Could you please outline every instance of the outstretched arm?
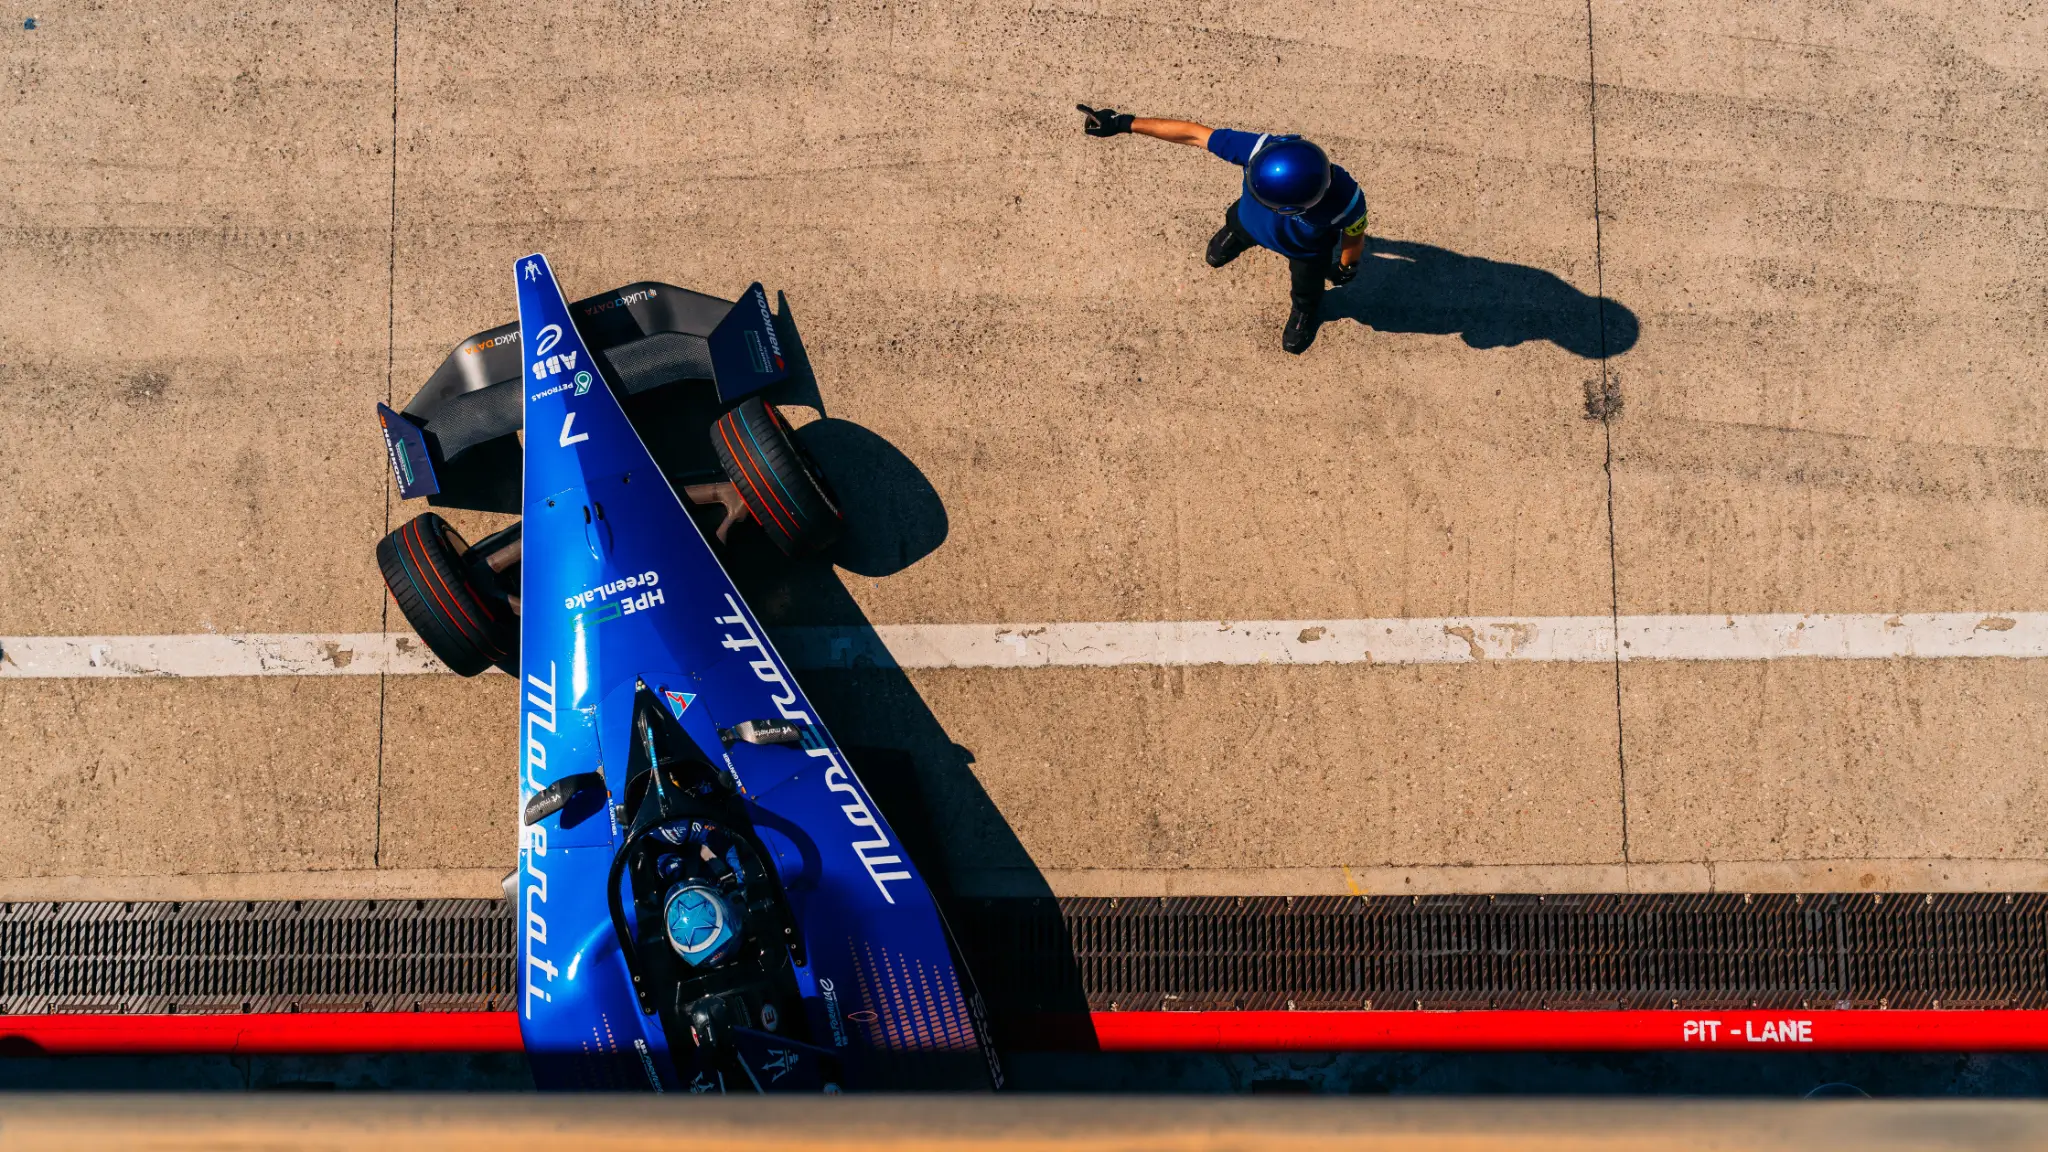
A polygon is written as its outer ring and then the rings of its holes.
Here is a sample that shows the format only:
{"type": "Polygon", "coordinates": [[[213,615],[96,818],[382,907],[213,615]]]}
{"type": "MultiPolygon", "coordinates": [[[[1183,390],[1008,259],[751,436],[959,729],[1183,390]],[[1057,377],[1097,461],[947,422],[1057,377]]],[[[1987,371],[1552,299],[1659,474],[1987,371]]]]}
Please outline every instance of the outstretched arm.
{"type": "Polygon", "coordinates": [[[1198,123],[1171,119],[1137,118],[1132,123],[1132,132],[1174,143],[1206,148],[1213,130],[1198,123]]]}
{"type": "Polygon", "coordinates": [[[1210,128],[1197,123],[1170,119],[1140,118],[1108,108],[1096,109],[1083,105],[1076,106],[1087,118],[1085,129],[1088,135],[1102,137],[1128,133],[1135,133],[1175,143],[1206,148],[1212,132],[1210,128]]]}

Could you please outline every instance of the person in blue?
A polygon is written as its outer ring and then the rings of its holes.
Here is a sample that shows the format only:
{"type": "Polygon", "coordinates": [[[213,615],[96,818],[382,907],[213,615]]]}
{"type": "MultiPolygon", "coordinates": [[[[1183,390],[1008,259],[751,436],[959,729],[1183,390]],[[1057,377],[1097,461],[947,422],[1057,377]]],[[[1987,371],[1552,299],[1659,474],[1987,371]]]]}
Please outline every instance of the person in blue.
{"type": "Polygon", "coordinates": [[[1224,225],[1207,244],[1206,262],[1220,268],[1253,246],[1263,247],[1289,258],[1293,308],[1281,339],[1284,351],[1298,355],[1309,347],[1317,334],[1325,279],[1340,286],[1354,279],[1365,244],[1367,205],[1358,183],[1342,168],[1332,164],[1318,146],[1300,136],[1252,133],[1178,120],[1147,118],[1077,104],[1086,119],[1085,130],[1089,136],[1106,137],[1132,133],[1201,148],[1245,169],[1242,195],[1226,210],[1224,225]]]}

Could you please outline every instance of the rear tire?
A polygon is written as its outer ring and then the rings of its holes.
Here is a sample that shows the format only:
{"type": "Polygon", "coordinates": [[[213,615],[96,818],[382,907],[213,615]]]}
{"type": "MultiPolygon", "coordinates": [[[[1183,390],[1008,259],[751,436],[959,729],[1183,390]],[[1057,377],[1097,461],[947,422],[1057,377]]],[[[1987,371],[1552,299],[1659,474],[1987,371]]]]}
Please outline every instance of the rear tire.
{"type": "Polygon", "coordinates": [[[517,624],[502,601],[493,604],[473,586],[461,557],[468,549],[460,536],[437,514],[425,513],[386,536],[377,546],[377,559],[385,582],[406,620],[433,654],[461,676],[475,676],[493,665],[508,665],[517,643],[517,624]]]}
{"type": "Polygon", "coordinates": [[[719,418],[712,427],[711,440],[723,471],[739,493],[750,514],[785,555],[795,556],[825,548],[837,540],[844,530],[844,519],[830,490],[810,458],[793,439],[790,428],[774,407],[752,396],[719,418]]]}

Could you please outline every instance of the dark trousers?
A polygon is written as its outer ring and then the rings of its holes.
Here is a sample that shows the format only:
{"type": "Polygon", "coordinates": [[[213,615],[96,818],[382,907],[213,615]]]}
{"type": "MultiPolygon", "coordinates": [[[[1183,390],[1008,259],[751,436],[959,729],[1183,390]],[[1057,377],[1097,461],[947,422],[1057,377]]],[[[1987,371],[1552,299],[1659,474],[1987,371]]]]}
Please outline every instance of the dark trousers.
{"type": "MultiPolygon", "coordinates": [[[[1288,257],[1291,277],[1290,294],[1293,305],[1312,318],[1318,317],[1330,260],[1328,256],[1316,258],[1288,257]]],[[[1234,201],[1226,211],[1225,228],[1228,234],[1222,247],[1231,259],[1258,244],[1243,228],[1234,201]]]]}

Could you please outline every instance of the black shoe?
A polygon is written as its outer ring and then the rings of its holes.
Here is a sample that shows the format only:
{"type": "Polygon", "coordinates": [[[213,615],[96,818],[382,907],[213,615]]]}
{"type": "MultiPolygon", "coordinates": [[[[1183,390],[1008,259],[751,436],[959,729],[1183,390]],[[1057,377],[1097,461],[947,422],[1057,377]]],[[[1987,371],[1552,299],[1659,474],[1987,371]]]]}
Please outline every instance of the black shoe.
{"type": "Polygon", "coordinates": [[[1232,261],[1245,250],[1243,246],[1233,246],[1230,242],[1234,237],[1233,229],[1226,225],[1215,234],[1208,243],[1205,255],[1206,263],[1213,268],[1220,268],[1232,261]]]}
{"type": "Polygon", "coordinates": [[[1283,333],[1282,348],[1288,353],[1298,355],[1305,351],[1314,341],[1320,324],[1319,316],[1308,313],[1296,306],[1292,311],[1283,333]]]}

